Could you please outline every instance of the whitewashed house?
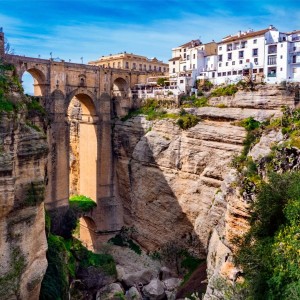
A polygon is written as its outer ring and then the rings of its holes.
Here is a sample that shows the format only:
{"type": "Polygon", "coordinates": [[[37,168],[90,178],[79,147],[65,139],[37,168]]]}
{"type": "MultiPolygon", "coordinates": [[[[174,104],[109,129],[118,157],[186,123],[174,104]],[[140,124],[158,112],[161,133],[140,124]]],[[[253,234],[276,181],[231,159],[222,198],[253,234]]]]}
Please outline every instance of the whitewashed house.
{"type": "Polygon", "coordinates": [[[169,73],[171,85],[176,85],[179,93],[187,93],[191,91],[195,85],[195,82],[200,73],[207,72],[207,76],[212,77],[212,72],[216,70],[216,65],[213,58],[207,58],[211,56],[216,56],[216,48],[217,44],[214,42],[204,44],[199,40],[193,40],[180,46],[172,49],[172,57],[169,61],[169,73]]]}
{"type": "Polygon", "coordinates": [[[287,81],[298,82],[300,82],[300,30],[295,31],[287,33],[287,39],[289,44],[288,51],[288,58],[287,77],[287,81]]]}
{"type": "Polygon", "coordinates": [[[277,29],[271,26],[269,28],[257,31],[249,30],[245,32],[240,31],[234,35],[230,35],[222,39],[222,41],[218,43],[218,57],[217,76],[215,83],[219,84],[224,83],[235,83],[244,78],[244,76],[250,76],[254,79],[265,77],[265,70],[266,66],[265,61],[265,48],[267,39],[271,42],[273,38],[275,38],[278,33],[277,29]]]}

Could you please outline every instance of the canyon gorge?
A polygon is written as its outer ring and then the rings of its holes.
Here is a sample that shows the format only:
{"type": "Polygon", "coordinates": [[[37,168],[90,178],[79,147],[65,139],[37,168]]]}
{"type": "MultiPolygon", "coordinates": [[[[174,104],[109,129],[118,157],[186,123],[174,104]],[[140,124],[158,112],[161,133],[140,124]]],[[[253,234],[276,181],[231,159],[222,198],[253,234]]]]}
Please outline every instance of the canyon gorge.
{"type": "MultiPolygon", "coordinates": [[[[112,160],[112,167],[101,189],[110,189],[103,201],[113,201],[113,205],[101,207],[80,215],[87,227],[92,226],[85,220],[96,219],[107,211],[112,219],[103,223],[115,224],[113,233],[94,229],[83,235],[90,233],[91,237],[83,238],[85,244],[91,249],[99,251],[105,242],[119,232],[122,226],[134,229],[130,238],[147,254],[158,253],[167,244],[174,244],[207,263],[207,289],[203,299],[224,299],[224,293],[216,283],[221,277],[232,284],[239,280],[242,270],[234,264],[233,255],[236,249],[233,238],[242,236],[249,228],[251,193],[241,193],[239,184],[241,173],[233,165],[232,161],[243,152],[247,131],[240,123],[249,118],[261,123],[282,118],[282,106],[294,107],[297,88],[274,85],[260,85],[254,90],[240,90],[233,96],[210,97],[208,106],[184,108],[185,112],[198,117],[200,122],[184,131],[176,121],[181,112],[179,108],[162,109],[178,117],[149,120],[142,114],[125,120],[117,117],[105,120],[108,133],[112,143],[102,148],[100,153],[112,160]],[[104,213],[93,212],[105,207],[104,213]],[[107,188],[110,179],[114,182],[107,188]]],[[[54,145],[46,131],[53,125],[44,110],[30,107],[18,84],[12,84],[12,89],[8,92],[10,101],[18,111],[0,111],[0,198],[1,250],[0,289],[4,299],[38,299],[42,280],[47,268],[44,200],[51,188],[50,171],[47,166],[51,159],[54,145]]],[[[95,160],[95,151],[84,152],[87,157],[80,156],[79,140],[85,129],[78,125],[82,112],[88,105],[80,97],[69,105],[68,116],[72,116],[69,128],[71,154],[69,158],[70,170],[69,189],[63,194],[75,194],[83,190],[80,186],[84,177],[81,159],[88,163],[88,156],[95,160]]],[[[245,155],[251,157],[258,166],[264,157],[269,155],[273,146],[285,140],[279,126],[265,130],[245,155]]],[[[89,193],[96,195],[96,181],[84,182],[93,185],[91,189],[84,189],[89,193]]],[[[110,98],[102,106],[106,106],[106,114],[111,113],[110,98]]],[[[94,162],[87,172],[99,172],[94,162]]],[[[168,299],[178,299],[173,293],[168,299]]],[[[85,135],[86,143],[92,135],[85,135]]],[[[102,129],[93,133],[101,135],[102,129]]],[[[113,294],[110,299],[120,299],[113,294]]],[[[54,209],[48,205],[48,210],[54,209]]],[[[108,280],[106,284],[114,283],[108,280]]]]}

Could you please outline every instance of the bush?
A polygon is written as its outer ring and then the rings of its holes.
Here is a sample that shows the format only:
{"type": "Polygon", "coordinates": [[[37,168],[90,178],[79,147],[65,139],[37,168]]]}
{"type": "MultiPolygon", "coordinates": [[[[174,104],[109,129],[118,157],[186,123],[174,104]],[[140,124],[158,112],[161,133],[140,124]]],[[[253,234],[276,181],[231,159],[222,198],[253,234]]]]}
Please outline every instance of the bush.
{"type": "Polygon", "coordinates": [[[245,278],[251,294],[251,299],[298,299],[300,288],[299,280],[300,278],[300,257],[299,253],[300,245],[300,227],[299,223],[300,219],[300,188],[299,184],[300,176],[300,172],[291,172],[283,174],[270,174],[268,183],[263,183],[252,208],[253,211],[250,222],[251,227],[249,231],[242,239],[239,243],[239,250],[236,255],[235,262],[241,266],[245,274],[245,278]]]}
{"type": "Polygon", "coordinates": [[[230,85],[224,87],[220,87],[212,91],[211,94],[212,97],[229,96],[234,95],[238,90],[238,89],[234,84],[230,84],[230,85]]]}
{"type": "Polygon", "coordinates": [[[115,245],[122,247],[128,247],[135,252],[140,255],[142,252],[141,248],[132,240],[132,235],[135,231],[136,230],[132,227],[130,228],[122,227],[122,228],[119,234],[109,240],[109,242],[115,245]]]}
{"type": "Polygon", "coordinates": [[[192,114],[186,114],[181,116],[180,116],[178,120],[177,121],[178,126],[184,130],[188,129],[192,127],[193,127],[199,123],[200,119],[200,118],[192,114]]]}

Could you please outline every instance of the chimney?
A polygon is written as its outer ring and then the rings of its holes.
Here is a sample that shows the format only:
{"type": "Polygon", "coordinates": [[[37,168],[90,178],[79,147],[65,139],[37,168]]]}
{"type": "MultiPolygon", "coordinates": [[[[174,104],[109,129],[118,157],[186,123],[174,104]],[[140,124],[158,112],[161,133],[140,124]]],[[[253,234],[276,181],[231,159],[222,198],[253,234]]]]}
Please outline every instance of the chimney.
{"type": "Polygon", "coordinates": [[[269,28],[270,30],[274,28],[273,25],[269,25],[269,28]]]}
{"type": "Polygon", "coordinates": [[[4,33],[1,26],[0,33],[0,59],[2,59],[4,57],[5,53],[5,45],[4,41],[5,39],[4,37],[4,33]]]}

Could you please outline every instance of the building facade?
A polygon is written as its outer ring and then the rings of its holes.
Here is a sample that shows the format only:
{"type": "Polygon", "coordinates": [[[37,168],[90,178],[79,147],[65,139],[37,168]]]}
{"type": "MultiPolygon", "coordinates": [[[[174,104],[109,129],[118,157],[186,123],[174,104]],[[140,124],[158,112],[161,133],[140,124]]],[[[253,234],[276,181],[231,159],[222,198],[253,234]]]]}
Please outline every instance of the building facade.
{"type": "Polygon", "coordinates": [[[217,43],[213,42],[204,44],[198,39],[197,40],[193,40],[178,47],[172,49],[172,57],[169,61],[169,72],[170,82],[171,86],[176,86],[179,93],[186,93],[192,90],[195,85],[196,77],[202,72],[207,72],[212,78],[212,73],[216,70],[216,66],[215,59],[217,52],[217,43]]]}
{"type": "Polygon", "coordinates": [[[98,60],[89,62],[88,64],[93,65],[100,66],[106,68],[124,69],[129,70],[136,70],[154,73],[163,73],[168,72],[168,64],[155,58],[150,59],[144,56],[139,55],[131,53],[122,53],[100,57],[98,60]]]}

